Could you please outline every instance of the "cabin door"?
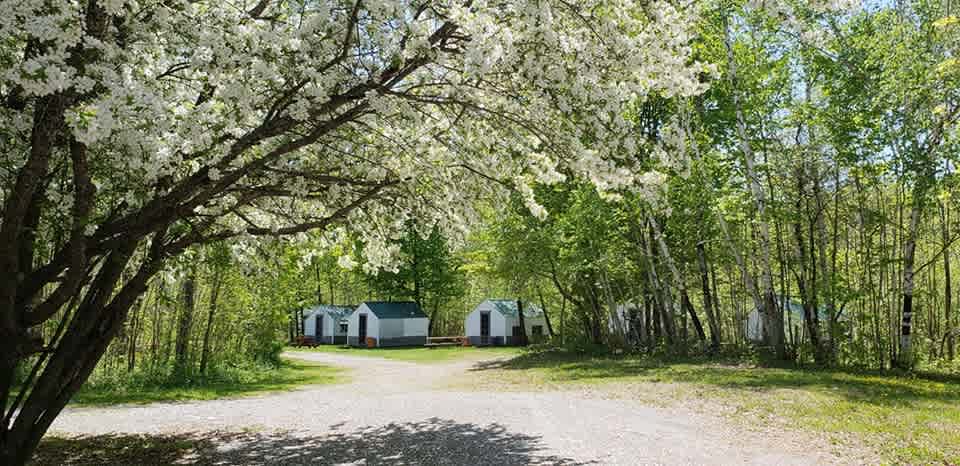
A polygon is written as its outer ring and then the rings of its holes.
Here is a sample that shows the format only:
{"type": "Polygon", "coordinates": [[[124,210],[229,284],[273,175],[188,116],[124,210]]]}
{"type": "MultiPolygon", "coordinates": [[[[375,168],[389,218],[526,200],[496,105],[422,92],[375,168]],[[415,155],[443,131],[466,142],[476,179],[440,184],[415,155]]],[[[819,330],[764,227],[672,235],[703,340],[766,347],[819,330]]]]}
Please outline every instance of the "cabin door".
{"type": "Polygon", "coordinates": [[[490,330],[490,312],[481,312],[480,317],[480,330],[481,344],[489,344],[490,330]]]}
{"type": "Polygon", "coordinates": [[[322,340],[323,336],[323,319],[321,315],[317,315],[315,318],[315,337],[318,344],[322,340]]]}
{"type": "Polygon", "coordinates": [[[362,346],[367,344],[365,343],[367,336],[367,314],[359,314],[358,336],[359,344],[362,346]]]}

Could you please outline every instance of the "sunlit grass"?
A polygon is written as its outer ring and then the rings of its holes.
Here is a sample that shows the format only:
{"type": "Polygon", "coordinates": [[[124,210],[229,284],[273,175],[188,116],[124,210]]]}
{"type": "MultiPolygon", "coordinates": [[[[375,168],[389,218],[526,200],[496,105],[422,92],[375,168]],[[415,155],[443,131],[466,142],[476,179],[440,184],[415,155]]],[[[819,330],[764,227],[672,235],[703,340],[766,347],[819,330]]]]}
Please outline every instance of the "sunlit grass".
{"type": "Polygon", "coordinates": [[[109,405],[125,403],[138,404],[167,401],[207,400],[255,395],[271,392],[290,390],[302,386],[340,383],[346,380],[343,370],[335,367],[299,360],[284,360],[277,368],[246,371],[241,379],[226,380],[215,378],[198,378],[169,383],[141,384],[110,383],[106,384],[89,384],[80,390],[71,402],[76,405],[109,405]]]}

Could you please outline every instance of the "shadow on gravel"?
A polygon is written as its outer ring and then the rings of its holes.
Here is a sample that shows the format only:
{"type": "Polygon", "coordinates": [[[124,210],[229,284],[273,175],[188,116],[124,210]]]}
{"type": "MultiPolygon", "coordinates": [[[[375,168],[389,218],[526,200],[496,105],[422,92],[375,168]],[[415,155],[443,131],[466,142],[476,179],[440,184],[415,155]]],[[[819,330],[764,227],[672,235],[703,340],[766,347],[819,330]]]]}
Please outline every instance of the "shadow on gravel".
{"type": "Polygon", "coordinates": [[[44,439],[31,464],[35,466],[119,464],[145,466],[178,464],[189,465],[311,465],[334,464],[447,465],[574,465],[590,464],[566,458],[539,454],[542,447],[539,437],[510,432],[496,423],[483,426],[433,418],[424,421],[363,428],[343,433],[340,425],[330,426],[330,433],[322,436],[305,435],[294,432],[271,433],[257,432],[214,432],[162,435],[104,435],[44,439]]]}

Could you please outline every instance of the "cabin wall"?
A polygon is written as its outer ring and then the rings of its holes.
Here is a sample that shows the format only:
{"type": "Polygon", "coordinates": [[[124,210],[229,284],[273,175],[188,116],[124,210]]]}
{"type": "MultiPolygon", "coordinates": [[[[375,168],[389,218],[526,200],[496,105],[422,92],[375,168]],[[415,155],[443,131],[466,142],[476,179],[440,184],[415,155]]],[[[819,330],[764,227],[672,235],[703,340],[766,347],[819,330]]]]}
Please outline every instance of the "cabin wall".
{"type": "Polygon", "coordinates": [[[367,336],[372,337],[377,339],[379,345],[380,335],[380,327],[379,320],[373,312],[365,305],[360,305],[350,316],[348,324],[347,344],[354,346],[364,346],[365,342],[359,342],[359,316],[363,314],[367,315],[367,336]]]}
{"type": "Polygon", "coordinates": [[[304,336],[316,336],[315,331],[315,314],[311,313],[306,315],[303,319],[303,332],[304,336]]]}
{"type": "MultiPolygon", "coordinates": [[[[540,326],[542,329],[542,338],[549,336],[545,317],[541,315],[537,317],[524,317],[524,324],[528,341],[535,342],[536,337],[533,334],[533,326],[540,326]]],[[[506,317],[504,321],[505,325],[505,343],[509,345],[517,344],[521,343],[513,337],[513,327],[519,326],[519,317],[506,317]]]]}
{"type": "Polygon", "coordinates": [[[340,330],[340,319],[329,313],[325,313],[324,317],[322,342],[326,344],[344,344],[348,341],[346,337],[348,332],[340,330]]]}
{"type": "Polygon", "coordinates": [[[421,346],[426,344],[428,335],[429,319],[425,318],[408,318],[406,319],[384,319],[380,321],[381,337],[378,342],[378,346],[386,347],[409,346],[421,346]]]}
{"type": "Polygon", "coordinates": [[[492,306],[489,302],[485,301],[476,307],[465,319],[465,324],[466,336],[472,345],[476,346],[485,344],[490,345],[501,345],[506,344],[507,329],[506,320],[503,315],[492,306]],[[481,327],[480,325],[482,312],[490,312],[490,340],[486,342],[481,341],[481,327]]]}

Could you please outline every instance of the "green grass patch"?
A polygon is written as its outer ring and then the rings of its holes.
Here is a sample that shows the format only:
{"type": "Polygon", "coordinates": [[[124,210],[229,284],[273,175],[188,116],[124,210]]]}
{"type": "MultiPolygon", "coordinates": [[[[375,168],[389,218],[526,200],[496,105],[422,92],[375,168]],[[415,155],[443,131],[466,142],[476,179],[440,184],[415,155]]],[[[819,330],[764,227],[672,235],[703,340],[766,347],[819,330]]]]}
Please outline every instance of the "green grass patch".
{"type": "Polygon", "coordinates": [[[71,401],[76,405],[108,405],[124,403],[140,404],[167,401],[209,400],[222,398],[246,396],[293,389],[301,386],[339,383],[347,379],[340,368],[299,360],[283,360],[278,367],[261,366],[238,368],[231,370],[218,370],[213,376],[172,379],[168,381],[134,375],[89,381],[71,401]]]}
{"type": "MultiPolygon", "coordinates": [[[[718,363],[703,359],[667,360],[636,356],[601,356],[558,351],[525,354],[508,361],[491,364],[479,370],[497,370],[508,382],[524,386],[607,385],[612,383],[639,384],[652,389],[644,393],[717,401],[734,416],[752,421],[767,420],[811,431],[829,433],[840,442],[851,435],[877,450],[885,460],[895,463],[930,463],[953,464],[960,462],[960,378],[954,375],[922,373],[903,374],[781,367],[763,367],[751,364],[718,363]]],[[[631,387],[630,393],[643,393],[644,387],[631,387]]]]}
{"type": "Polygon", "coordinates": [[[446,362],[462,360],[478,360],[520,355],[524,349],[516,347],[471,347],[455,346],[433,347],[372,348],[355,348],[336,345],[321,345],[316,347],[304,348],[287,348],[286,351],[295,352],[317,352],[343,354],[354,356],[375,357],[394,360],[422,363],[429,363],[446,362]]]}

